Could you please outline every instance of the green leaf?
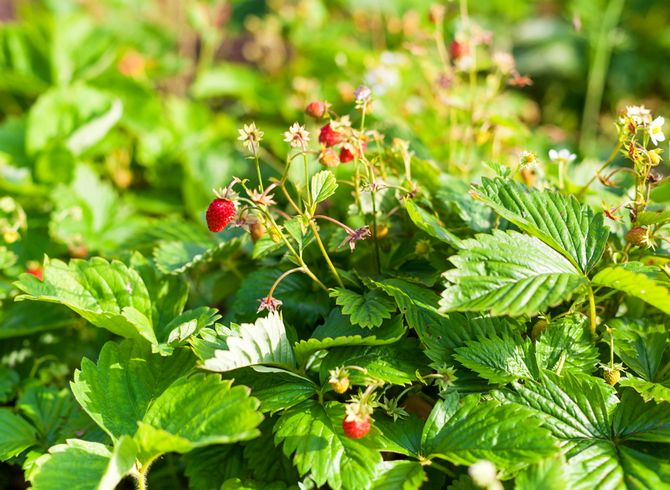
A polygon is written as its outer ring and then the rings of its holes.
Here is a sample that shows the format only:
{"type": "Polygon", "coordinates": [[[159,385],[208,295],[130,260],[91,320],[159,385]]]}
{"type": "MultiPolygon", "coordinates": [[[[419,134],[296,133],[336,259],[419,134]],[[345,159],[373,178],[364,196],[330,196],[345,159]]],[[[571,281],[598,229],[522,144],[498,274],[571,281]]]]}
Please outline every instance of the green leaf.
{"type": "Polygon", "coordinates": [[[590,377],[573,375],[567,372],[560,376],[547,371],[540,382],[528,381],[524,384],[514,384],[514,393],[502,391],[501,395],[508,400],[531,408],[540,413],[555,437],[565,440],[602,438],[606,439],[610,437],[610,429],[611,413],[618,401],[614,395],[615,390],[601,380],[590,377]]]}
{"type": "Polygon", "coordinates": [[[72,325],[74,317],[70,312],[58,305],[45,304],[40,307],[40,315],[35,315],[34,305],[27,303],[4,303],[0,312],[0,339],[15,337],[25,336],[44,331],[57,329],[72,325]]]}
{"type": "Polygon", "coordinates": [[[452,363],[453,348],[465,345],[466,341],[519,332],[525,328],[518,322],[508,318],[497,318],[483,315],[463,314],[455,312],[446,315],[438,311],[439,296],[429,289],[400,279],[391,278],[380,281],[370,281],[377,287],[382,289],[388,294],[394,298],[400,310],[404,315],[409,326],[415,330],[426,348],[425,353],[432,360],[439,363],[452,363]]]}
{"type": "Polygon", "coordinates": [[[257,411],[259,401],[249,396],[249,389],[244,386],[232,386],[232,380],[221,380],[218,375],[201,373],[188,377],[182,377],[175,381],[150,404],[141,422],[135,438],[138,446],[138,458],[143,464],[161,454],[172,452],[186,453],[195,448],[215,444],[225,444],[253,438],[259,434],[257,427],[264,417],[257,411]]]}
{"type": "Polygon", "coordinates": [[[26,136],[26,147],[29,153],[33,154],[45,149],[49,144],[64,141],[75,152],[81,152],[98,142],[105,136],[118,120],[121,115],[122,107],[119,101],[106,93],[81,84],[53,88],[43,94],[31,108],[28,117],[28,126],[26,136]]]}
{"type": "Polygon", "coordinates": [[[456,353],[455,357],[462,365],[475,372],[493,384],[499,383],[503,384],[520,379],[533,379],[539,375],[530,341],[519,336],[506,336],[500,337],[485,338],[478,341],[468,341],[465,347],[459,347],[455,349],[456,353]]]}
{"type": "Polygon", "coordinates": [[[300,364],[304,364],[312,354],[320,350],[328,349],[336,347],[391,344],[399,340],[407,332],[400,316],[395,317],[382,323],[380,327],[374,328],[374,335],[370,335],[372,331],[352,324],[347,317],[342,314],[340,310],[336,308],[331,311],[325,323],[316,328],[311,338],[297,342],[294,346],[295,354],[300,364]]]}
{"type": "Polygon", "coordinates": [[[608,325],[613,331],[615,353],[627,366],[644,379],[648,381],[663,381],[656,378],[663,359],[663,355],[668,345],[668,331],[664,325],[647,320],[638,320],[622,318],[610,321],[608,325]]]}
{"type": "Polygon", "coordinates": [[[234,238],[227,241],[207,243],[205,242],[181,241],[163,241],[154,249],[153,253],[156,265],[164,274],[180,274],[202,264],[208,263],[218,259],[218,258],[230,256],[242,245],[243,238],[234,238]]]}
{"type": "Polygon", "coordinates": [[[314,207],[319,203],[324,201],[334,194],[338,186],[335,176],[330,170],[322,170],[311,177],[311,202],[314,207]]]}
{"type": "Polygon", "coordinates": [[[182,457],[185,464],[185,473],[189,481],[189,488],[196,490],[206,490],[219,489],[224,481],[235,476],[242,475],[246,471],[242,448],[238,445],[213,445],[195,449],[182,457]]]}
{"type": "Polygon", "coordinates": [[[601,440],[593,442],[567,461],[569,488],[577,490],[643,490],[668,488],[670,484],[670,464],[654,457],[623,446],[616,446],[610,442],[601,440]]]}
{"type": "Polygon", "coordinates": [[[4,367],[0,367],[0,403],[4,404],[5,403],[12,399],[16,388],[20,381],[20,377],[18,373],[12,369],[4,367]]]}
{"type": "Polygon", "coordinates": [[[602,286],[621,291],[630,296],[636,297],[657,308],[670,316],[670,288],[668,288],[644,274],[621,267],[616,266],[606,268],[597,273],[593,278],[592,283],[597,286],[602,286]]]}
{"type": "Polygon", "coordinates": [[[124,435],[134,435],[137,429],[137,422],[142,420],[150,404],[173,382],[190,371],[194,364],[193,358],[187,350],[180,350],[168,358],[152,355],[148,343],[127,340],[120,343],[108,342],[103,346],[96,364],[86,358],[82,360],[81,370],[76,370],[71,387],[76,399],[96,423],[101,427],[113,438],[117,439],[124,435]]]}
{"type": "Polygon", "coordinates": [[[26,449],[33,445],[37,444],[36,431],[34,427],[21,417],[13,413],[10,409],[4,408],[0,408],[0,460],[5,461],[19,454],[26,449]]]}
{"type": "Polygon", "coordinates": [[[417,457],[421,452],[421,436],[424,425],[423,421],[416,416],[411,414],[407,417],[396,420],[387,415],[375,413],[375,425],[382,433],[380,438],[384,452],[391,452],[412,457],[417,457]]]}
{"type": "Polygon", "coordinates": [[[570,315],[555,320],[551,320],[537,340],[535,347],[538,365],[542,368],[553,371],[562,363],[564,373],[570,371],[590,374],[595,370],[598,362],[598,351],[592,339],[587,318],[582,315],[570,315]]]}
{"type": "Polygon", "coordinates": [[[421,438],[421,446],[424,451],[430,448],[431,442],[446,424],[451,417],[455,414],[459,407],[459,395],[455,392],[450,392],[442,399],[437,401],[427,419],[422,431],[421,438]]]}
{"type": "Polygon", "coordinates": [[[565,459],[561,457],[554,457],[541,460],[536,463],[531,465],[518,476],[515,481],[515,490],[566,490],[567,488],[565,459]]]}
{"type": "Polygon", "coordinates": [[[49,302],[62,304],[74,311],[94,325],[128,338],[143,338],[151,342],[156,343],[151,317],[151,303],[148,292],[139,274],[118,261],[108,262],[98,256],[87,261],[81,260],[73,260],[68,264],[58,260],[45,259],[43,282],[30,274],[23,274],[15,285],[26,294],[18,295],[16,300],[28,300],[49,302]]]}
{"type": "Polygon", "coordinates": [[[396,309],[394,302],[385,294],[380,289],[367,290],[362,294],[343,288],[335,288],[331,291],[330,296],[336,298],[336,304],[342,307],[342,311],[345,315],[349,315],[351,323],[366,328],[372,328],[379,327],[385,319],[391,318],[392,314],[396,309]]]}
{"type": "Polygon", "coordinates": [[[664,223],[670,221],[670,208],[665,210],[651,211],[643,211],[638,213],[637,220],[640,225],[646,226],[664,223]]]}
{"type": "Polygon", "coordinates": [[[292,461],[284,454],[281,448],[275,445],[275,440],[273,429],[276,423],[276,418],[267,418],[260,427],[261,433],[260,437],[254,439],[243,443],[245,462],[249,469],[249,475],[258,481],[271,482],[281,481],[293,483],[300,481],[297,471],[293,465],[292,461]]]}
{"type": "Polygon", "coordinates": [[[272,413],[289,408],[315,395],[318,387],[310,379],[289,371],[265,366],[254,366],[254,367],[237,370],[231,373],[236,383],[250,387],[252,396],[260,400],[262,411],[272,413]]]}
{"type": "Polygon", "coordinates": [[[613,415],[613,432],[615,437],[625,440],[670,443],[670,403],[645,402],[635,391],[628,389],[623,392],[621,400],[613,415]]]}
{"type": "Polygon", "coordinates": [[[290,343],[287,337],[283,320],[279,313],[274,312],[263,318],[258,318],[254,324],[241,324],[237,330],[231,330],[229,334],[221,340],[225,342],[226,349],[215,349],[212,357],[201,357],[202,351],[198,350],[196,345],[196,353],[203,361],[202,368],[212,371],[223,372],[238,368],[263,364],[290,367],[296,367],[296,360],[290,343]]]}
{"type": "Polygon", "coordinates": [[[40,443],[44,450],[57,443],[64,443],[66,439],[75,437],[96,442],[104,442],[105,434],[101,432],[95,423],[82,409],[77,403],[70,390],[66,388],[60,389],[53,386],[49,387],[34,385],[26,389],[16,403],[17,407],[26,418],[31,422],[38,432],[40,443]]]}
{"type": "Polygon", "coordinates": [[[463,250],[449,260],[457,267],[446,272],[447,287],[443,293],[440,305],[443,311],[487,311],[494,315],[533,315],[569,299],[575,291],[588,283],[586,279],[568,260],[536,238],[513,232],[494,231],[493,235],[477,235],[477,239],[463,240],[463,250]]]}
{"type": "Polygon", "coordinates": [[[345,415],[343,405],[333,402],[324,407],[314,401],[309,400],[283,413],[275,426],[275,440],[277,444],[283,442],[283,451],[288,456],[294,453],[293,460],[301,477],[309,473],[318,486],[328,485],[334,489],[365,488],[374,476],[376,467],[382,460],[380,453],[373,447],[371,434],[361,439],[352,439],[345,436],[342,427],[342,421],[345,415]]]}
{"type": "Polygon", "coordinates": [[[589,207],[580,204],[574,196],[567,196],[561,193],[547,190],[539,191],[507,179],[492,179],[483,178],[481,185],[477,189],[480,199],[500,215],[526,232],[538,238],[560,253],[583,272],[588,273],[599,261],[603,253],[609,235],[602,213],[594,213],[589,207]]]}
{"type": "Polygon", "coordinates": [[[428,479],[421,464],[416,461],[383,461],[377,468],[377,476],[372,484],[371,490],[417,490],[421,488],[423,483],[428,479]]]}
{"type": "Polygon", "coordinates": [[[512,405],[500,405],[495,402],[480,402],[478,395],[471,395],[464,398],[458,409],[433,438],[429,441],[426,448],[429,454],[446,459],[456,464],[470,465],[481,459],[486,459],[503,468],[515,469],[524,464],[540,460],[557,452],[558,447],[547,429],[541,426],[541,419],[525,408],[512,405]],[[522,425],[524,430],[518,430],[522,425]]]}
{"type": "Polygon", "coordinates": [[[52,212],[49,227],[50,235],[62,243],[74,246],[84,245],[89,253],[97,251],[109,252],[115,250],[133,234],[144,221],[129,208],[110,184],[101,180],[98,174],[89,165],[79,164],[75,168],[73,181],[67,185],[62,184],[55,187],[51,196],[56,209],[52,212]]]}
{"type": "Polygon", "coordinates": [[[389,345],[331,348],[326,357],[321,363],[320,374],[323,381],[327,381],[329,371],[341,366],[354,365],[366,369],[366,374],[356,371],[352,371],[349,377],[352,384],[365,385],[367,377],[379,379],[392,384],[403,385],[411,383],[417,379],[416,372],[421,369],[425,370],[427,359],[423,356],[416,339],[407,338],[389,345]]]}
{"type": "Polygon", "coordinates": [[[646,381],[646,380],[630,376],[621,377],[620,385],[630,387],[639,393],[645,401],[670,402],[670,378],[667,379],[659,383],[646,381]]]}
{"type": "Polygon", "coordinates": [[[436,217],[419,207],[415,202],[410,199],[405,199],[404,204],[409,216],[412,221],[417,227],[436,239],[448,244],[457,249],[462,245],[460,239],[447,230],[439,221],[436,217]]]}
{"type": "Polygon", "coordinates": [[[36,490],[60,490],[64,488],[82,490],[114,490],[123,477],[128,474],[135,464],[136,447],[131,437],[122,437],[112,450],[101,444],[73,439],[64,444],[55,446],[50,449],[50,453],[39,458],[35,463],[36,467],[31,475],[32,488],[36,490]]]}
{"type": "Polygon", "coordinates": [[[119,99],[113,99],[108,110],[86,122],[87,123],[77,128],[67,139],[66,146],[73,154],[79,155],[105,137],[121,118],[123,111],[123,105],[119,99]]]}

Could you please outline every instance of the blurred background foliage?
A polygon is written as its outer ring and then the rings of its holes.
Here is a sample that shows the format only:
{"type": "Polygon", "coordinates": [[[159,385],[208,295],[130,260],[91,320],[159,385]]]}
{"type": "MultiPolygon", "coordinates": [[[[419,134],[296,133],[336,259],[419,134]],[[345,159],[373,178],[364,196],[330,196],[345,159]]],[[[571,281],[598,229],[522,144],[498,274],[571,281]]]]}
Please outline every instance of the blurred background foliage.
{"type": "MultiPolygon", "coordinates": [[[[304,122],[303,110],[312,99],[328,100],[338,114],[352,110],[354,89],[363,82],[371,87],[376,101],[370,125],[388,136],[405,138],[419,158],[432,164],[418,167],[419,180],[428,186],[438,167],[464,180],[440,176],[444,200],[464,199],[468,182],[491,169],[480,162],[491,161],[515,167],[521,150],[533,150],[544,160],[550,147],[566,147],[578,153],[581,163],[572,170],[574,181],[586,180],[616,142],[615,118],[624,105],[644,104],[657,114],[670,114],[670,5],[667,0],[502,0],[442,2],[443,11],[435,9],[433,2],[414,0],[0,0],[0,365],[0,403],[9,403],[30,384],[64,386],[83,355],[94,357],[108,334],[98,329],[87,329],[62,310],[14,303],[12,283],[19,274],[39,267],[43,256],[73,258],[95,255],[126,259],[133,250],[153,258],[162,271],[179,271],[196,255],[229,239],[235,232],[212,238],[202,219],[213,188],[227,185],[232,177],[252,175],[253,167],[236,138],[241,124],[253,121],[266,133],[262,160],[279,174],[286,150],[281,134],[294,121],[304,122]],[[467,63],[458,64],[457,42],[466,33],[479,39],[467,63]]],[[[237,252],[226,249],[223,265],[204,272],[191,286],[191,303],[221,306],[223,314],[232,308],[247,265],[234,263],[237,252]]],[[[0,467],[0,488],[12,488],[9,466],[0,467]]],[[[152,479],[173,478],[168,462],[152,474],[152,479]]],[[[670,188],[666,185],[656,198],[670,200],[670,188]]],[[[63,411],[77,407],[70,395],[67,399],[63,411]]],[[[45,436],[45,449],[54,443],[45,436]]],[[[310,131],[319,127],[307,120],[310,131]]]]}

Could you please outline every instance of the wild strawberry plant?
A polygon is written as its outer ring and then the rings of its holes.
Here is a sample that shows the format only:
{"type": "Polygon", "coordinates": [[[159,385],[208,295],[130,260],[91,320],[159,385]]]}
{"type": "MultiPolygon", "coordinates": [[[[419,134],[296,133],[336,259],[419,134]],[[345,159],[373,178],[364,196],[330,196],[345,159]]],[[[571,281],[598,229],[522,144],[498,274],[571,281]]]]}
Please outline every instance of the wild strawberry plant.
{"type": "MultiPolygon", "coordinates": [[[[546,160],[527,150],[512,158],[523,131],[509,135],[504,125],[520,125],[513,110],[502,125],[503,84],[528,85],[510,58],[493,51],[489,34],[469,21],[444,40],[445,9],[434,7],[430,13],[429,43],[412,45],[415,54],[434,48],[438,64],[420,64],[425,72],[441,71],[433,87],[438,97],[421,118],[407,121],[420,138],[406,138],[373,89],[364,85],[352,92],[352,105],[313,100],[306,104],[305,119],[277,132],[247,118],[221,148],[218,133],[184,128],[233,124],[200,105],[182,99],[146,106],[171,121],[156,129],[121,106],[150,97],[148,87],[135,80],[146,67],[141,56],[126,52],[113,71],[92,83],[75,69],[56,73],[64,84],[45,90],[27,115],[2,125],[2,134],[24,134],[36,184],[24,175],[20,153],[6,165],[13,195],[0,199],[2,302],[0,337],[5,339],[0,375],[0,459],[19,469],[35,489],[136,487],[214,489],[249,488],[331,488],[338,489],[499,488],[670,489],[670,355],[668,337],[670,322],[670,186],[663,174],[663,118],[635,105],[619,113],[610,157],[593,168],[567,149],[551,149],[546,160]],[[147,194],[121,194],[136,174],[156,188],[180,188],[190,220],[175,212],[181,204],[147,194]],[[77,117],[39,132],[33,122],[60,105],[77,117]],[[221,171],[219,157],[236,143],[247,157],[221,171]],[[137,138],[135,175],[125,138],[137,138]],[[427,144],[448,169],[423,156],[427,144]],[[102,182],[100,164],[108,170],[115,187],[102,182]],[[444,133],[436,122],[450,121],[444,133]]],[[[207,71],[194,86],[206,91],[207,71]]],[[[76,16],[66,22],[88,25],[76,16]]]]}

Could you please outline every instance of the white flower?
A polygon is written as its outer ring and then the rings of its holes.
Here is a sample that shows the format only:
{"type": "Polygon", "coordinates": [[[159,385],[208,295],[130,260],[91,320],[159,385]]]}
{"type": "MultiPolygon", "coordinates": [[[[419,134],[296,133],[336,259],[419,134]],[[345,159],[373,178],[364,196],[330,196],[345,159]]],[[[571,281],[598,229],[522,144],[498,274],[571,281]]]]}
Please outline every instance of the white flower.
{"type": "Polygon", "coordinates": [[[649,123],[651,120],[651,112],[643,106],[626,106],[626,116],[630,119],[637,125],[643,125],[649,123]]]}
{"type": "Polygon", "coordinates": [[[498,482],[497,477],[497,473],[495,465],[491,462],[487,460],[479,460],[468,468],[468,472],[473,481],[477,486],[485,488],[490,488],[498,482]]]}
{"type": "Polygon", "coordinates": [[[653,143],[657,146],[659,142],[665,141],[665,136],[662,129],[664,124],[664,117],[659,116],[650,123],[649,128],[649,135],[653,143]]]}
{"type": "Polygon", "coordinates": [[[238,129],[239,135],[238,140],[242,142],[249,152],[256,154],[259,147],[259,144],[263,137],[264,133],[257,128],[253,122],[249,125],[245,124],[242,129],[238,129]]]}
{"type": "Polygon", "coordinates": [[[309,134],[304,127],[299,124],[300,123],[294,122],[291,126],[288,131],[284,132],[284,141],[289,143],[292,148],[300,147],[305,148],[309,140],[309,134]]]}
{"type": "Polygon", "coordinates": [[[562,149],[558,151],[551,149],[548,154],[551,161],[555,163],[561,163],[568,164],[572,162],[576,159],[576,154],[572,153],[567,149],[562,149]]]}
{"type": "Polygon", "coordinates": [[[520,166],[524,168],[528,168],[529,167],[534,168],[539,164],[536,154],[525,150],[520,153],[520,166]]]}

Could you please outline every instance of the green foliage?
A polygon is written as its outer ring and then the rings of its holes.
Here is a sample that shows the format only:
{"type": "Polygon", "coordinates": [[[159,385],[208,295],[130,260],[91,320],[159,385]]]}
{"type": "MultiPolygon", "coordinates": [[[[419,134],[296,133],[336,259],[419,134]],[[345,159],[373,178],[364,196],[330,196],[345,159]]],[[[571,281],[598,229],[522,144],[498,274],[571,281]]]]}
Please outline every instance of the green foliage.
{"type": "Polygon", "coordinates": [[[359,325],[364,328],[372,328],[379,327],[385,319],[389,319],[395,310],[395,306],[392,300],[379,289],[375,289],[366,291],[361,294],[354,291],[343,288],[335,288],[331,293],[331,297],[336,298],[336,304],[342,307],[342,313],[349,315],[352,325],[359,325]]]}
{"type": "Polygon", "coordinates": [[[576,290],[587,285],[587,280],[570,261],[536,238],[514,232],[497,231],[490,235],[478,235],[476,239],[462,241],[463,250],[449,260],[457,267],[446,272],[447,287],[443,293],[440,305],[444,311],[462,310],[467,311],[489,311],[495,315],[506,315],[536,314],[569,299],[576,290]]]}
{"type": "Polygon", "coordinates": [[[0,8],[0,396],[0,484],[41,489],[264,489],[497,489],[670,489],[670,189],[660,122],[670,73],[662,60],[667,8],[662,0],[650,0],[641,8],[615,1],[469,2],[441,7],[407,0],[380,2],[201,2],[34,0],[19,8],[0,8]],[[233,201],[235,211],[223,231],[207,230],[207,208],[215,196],[233,201]],[[654,115],[641,108],[620,104],[635,100],[654,100],[654,115]]]}

